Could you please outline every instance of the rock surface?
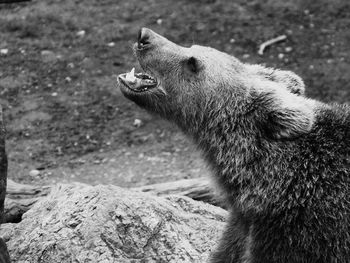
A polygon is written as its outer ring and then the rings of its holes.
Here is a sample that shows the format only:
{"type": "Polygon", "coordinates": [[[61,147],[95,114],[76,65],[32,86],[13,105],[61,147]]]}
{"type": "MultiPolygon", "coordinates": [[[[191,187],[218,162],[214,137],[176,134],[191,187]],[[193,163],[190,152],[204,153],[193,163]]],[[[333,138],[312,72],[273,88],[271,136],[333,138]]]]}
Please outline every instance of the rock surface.
{"type": "Polygon", "coordinates": [[[178,196],[159,197],[145,193],[136,192],[113,186],[92,186],[81,184],[59,185],[53,188],[50,194],[34,205],[28,212],[24,214],[21,222],[17,224],[4,224],[0,232],[7,244],[13,262],[97,262],[101,263],[114,262],[205,262],[215,246],[223,228],[227,212],[220,208],[184,197],[178,196]]]}

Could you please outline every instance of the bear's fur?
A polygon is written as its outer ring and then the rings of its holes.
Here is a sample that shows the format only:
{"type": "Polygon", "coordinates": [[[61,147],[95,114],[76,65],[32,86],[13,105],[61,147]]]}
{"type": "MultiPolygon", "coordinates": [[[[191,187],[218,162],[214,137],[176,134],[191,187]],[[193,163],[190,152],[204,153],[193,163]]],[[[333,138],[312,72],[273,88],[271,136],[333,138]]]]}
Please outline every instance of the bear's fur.
{"type": "Polygon", "coordinates": [[[349,190],[350,172],[350,107],[346,105],[326,104],[304,97],[304,85],[301,79],[292,72],[270,69],[257,65],[247,65],[233,57],[208,47],[196,46],[185,48],[177,45],[148,29],[142,29],[138,42],[133,48],[143,70],[156,78],[158,82],[157,87],[141,92],[135,92],[125,80],[121,86],[124,95],[142,107],[175,123],[199,146],[213,171],[215,180],[223,191],[231,209],[231,215],[222,238],[210,261],[214,263],[294,263],[298,262],[341,263],[350,262],[350,194],[349,190]]]}

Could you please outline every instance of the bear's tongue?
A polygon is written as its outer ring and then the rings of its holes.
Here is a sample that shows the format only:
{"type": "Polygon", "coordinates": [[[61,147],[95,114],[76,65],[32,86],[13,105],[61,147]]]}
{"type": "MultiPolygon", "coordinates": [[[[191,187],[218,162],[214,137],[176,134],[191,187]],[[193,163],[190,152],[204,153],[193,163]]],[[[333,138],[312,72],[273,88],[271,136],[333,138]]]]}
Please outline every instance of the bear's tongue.
{"type": "Polygon", "coordinates": [[[152,77],[146,74],[142,73],[137,73],[135,76],[135,69],[133,68],[130,72],[122,74],[119,75],[119,78],[122,82],[125,85],[130,89],[137,92],[147,91],[149,89],[154,88],[157,84],[156,80],[152,77]]]}

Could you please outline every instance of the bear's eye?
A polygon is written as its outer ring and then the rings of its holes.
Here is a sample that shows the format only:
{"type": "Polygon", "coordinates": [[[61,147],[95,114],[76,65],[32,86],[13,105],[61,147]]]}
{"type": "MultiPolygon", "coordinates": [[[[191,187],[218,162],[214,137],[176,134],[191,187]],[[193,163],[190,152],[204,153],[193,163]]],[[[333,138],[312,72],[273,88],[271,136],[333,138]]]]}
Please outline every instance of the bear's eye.
{"type": "Polygon", "coordinates": [[[199,63],[197,59],[193,57],[190,57],[187,61],[186,65],[190,72],[194,73],[198,73],[200,69],[199,63]]]}

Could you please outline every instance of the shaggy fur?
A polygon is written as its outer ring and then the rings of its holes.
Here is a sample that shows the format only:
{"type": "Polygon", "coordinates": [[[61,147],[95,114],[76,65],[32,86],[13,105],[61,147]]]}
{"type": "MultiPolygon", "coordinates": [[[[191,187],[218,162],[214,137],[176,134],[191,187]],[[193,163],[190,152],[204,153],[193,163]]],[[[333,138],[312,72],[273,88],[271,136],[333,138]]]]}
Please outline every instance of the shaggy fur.
{"type": "Polygon", "coordinates": [[[223,191],[231,208],[231,215],[222,238],[210,261],[214,263],[293,263],[299,262],[312,263],[343,263],[350,262],[350,196],[349,192],[350,168],[350,107],[345,105],[329,105],[298,95],[304,93],[304,85],[301,79],[292,72],[269,69],[258,65],[246,65],[231,56],[208,47],[194,46],[187,48],[181,47],[148,29],[143,29],[142,35],[148,42],[147,48],[139,49],[135,45],[135,53],[143,69],[157,78],[160,84],[158,88],[142,93],[136,93],[123,86],[122,90],[124,95],[142,107],[175,123],[198,145],[212,169],[217,182],[223,191]]]}

